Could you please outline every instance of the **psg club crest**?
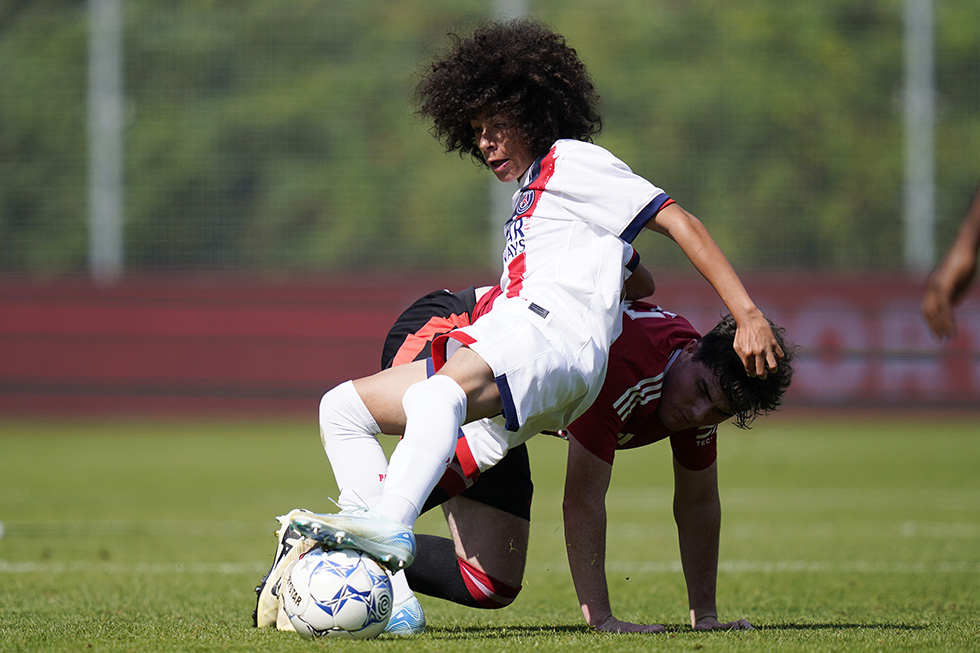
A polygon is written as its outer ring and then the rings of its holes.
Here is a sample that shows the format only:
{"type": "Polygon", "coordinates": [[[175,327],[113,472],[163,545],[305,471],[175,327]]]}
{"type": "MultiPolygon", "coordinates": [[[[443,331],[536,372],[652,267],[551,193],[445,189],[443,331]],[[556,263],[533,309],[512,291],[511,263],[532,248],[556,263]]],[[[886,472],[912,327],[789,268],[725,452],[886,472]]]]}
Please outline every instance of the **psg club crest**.
{"type": "Polygon", "coordinates": [[[533,190],[527,190],[522,192],[518,200],[515,212],[515,215],[521,215],[528,211],[533,206],[537,192],[533,190]]]}

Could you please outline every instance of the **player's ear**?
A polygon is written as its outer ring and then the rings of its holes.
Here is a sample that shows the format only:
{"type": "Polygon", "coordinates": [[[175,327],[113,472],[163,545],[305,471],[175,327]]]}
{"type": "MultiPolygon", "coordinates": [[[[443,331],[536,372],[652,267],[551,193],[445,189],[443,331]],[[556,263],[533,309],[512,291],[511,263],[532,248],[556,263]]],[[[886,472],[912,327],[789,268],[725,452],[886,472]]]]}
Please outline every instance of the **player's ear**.
{"type": "Polygon", "coordinates": [[[683,359],[685,361],[691,360],[697,351],[699,344],[699,340],[691,340],[682,347],[678,359],[679,360],[683,359]]]}

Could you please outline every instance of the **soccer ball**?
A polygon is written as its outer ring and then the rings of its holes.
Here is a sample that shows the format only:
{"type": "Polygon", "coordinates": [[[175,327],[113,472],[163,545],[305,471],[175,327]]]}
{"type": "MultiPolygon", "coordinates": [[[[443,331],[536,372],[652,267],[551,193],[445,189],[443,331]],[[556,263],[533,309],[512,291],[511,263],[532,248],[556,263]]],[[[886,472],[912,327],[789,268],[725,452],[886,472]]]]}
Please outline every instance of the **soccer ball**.
{"type": "Polygon", "coordinates": [[[353,550],[325,550],[317,547],[312,549],[288,568],[284,574],[281,592],[284,610],[295,630],[305,639],[324,636],[357,639],[372,639],[383,632],[391,615],[392,603],[392,587],[390,579],[384,569],[368,555],[353,550]]]}

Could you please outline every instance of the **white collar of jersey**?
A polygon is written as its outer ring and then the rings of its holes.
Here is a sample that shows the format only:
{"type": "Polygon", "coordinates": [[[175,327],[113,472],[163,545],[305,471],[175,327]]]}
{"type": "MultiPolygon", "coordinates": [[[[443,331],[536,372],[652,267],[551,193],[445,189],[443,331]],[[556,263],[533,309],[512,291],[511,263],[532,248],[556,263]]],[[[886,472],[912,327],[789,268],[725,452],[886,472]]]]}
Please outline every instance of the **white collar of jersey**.
{"type": "Polygon", "coordinates": [[[669,370],[677,358],[681,353],[684,349],[678,349],[672,352],[664,369],[664,374],[669,370]]]}

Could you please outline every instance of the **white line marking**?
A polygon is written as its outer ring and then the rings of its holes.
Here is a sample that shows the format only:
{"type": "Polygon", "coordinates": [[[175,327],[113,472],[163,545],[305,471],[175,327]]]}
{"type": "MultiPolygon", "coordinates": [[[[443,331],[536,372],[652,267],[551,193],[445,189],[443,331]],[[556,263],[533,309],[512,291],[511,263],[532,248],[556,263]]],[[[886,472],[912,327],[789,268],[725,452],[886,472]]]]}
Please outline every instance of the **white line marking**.
{"type": "MultiPolygon", "coordinates": [[[[929,562],[873,561],[828,562],[814,561],[763,561],[734,560],[719,562],[719,572],[781,573],[788,572],[830,573],[890,573],[921,574],[946,573],[980,573],[980,561],[933,561],[929,562]]],[[[619,573],[672,573],[681,571],[680,562],[659,562],[641,561],[633,562],[615,561],[607,563],[607,569],[619,573]]]]}
{"type": "Polygon", "coordinates": [[[72,561],[74,562],[15,562],[0,560],[0,573],[83,573],[87,572],[117,574],[241,574],[263,573],[268,570],[268,565],[257,563],[238,563],[226,562],[204,563],[153,563],[145,562],[121,563],[72,561]]]}

